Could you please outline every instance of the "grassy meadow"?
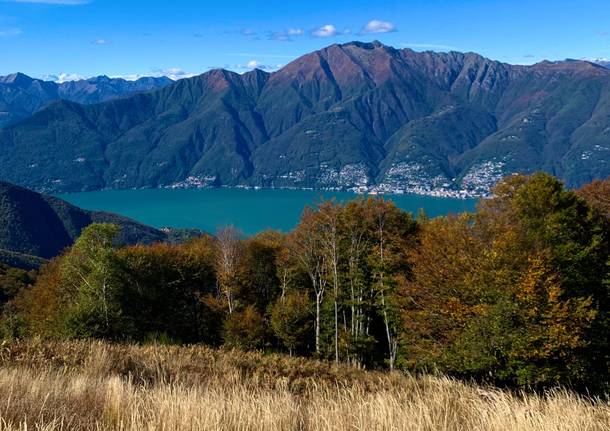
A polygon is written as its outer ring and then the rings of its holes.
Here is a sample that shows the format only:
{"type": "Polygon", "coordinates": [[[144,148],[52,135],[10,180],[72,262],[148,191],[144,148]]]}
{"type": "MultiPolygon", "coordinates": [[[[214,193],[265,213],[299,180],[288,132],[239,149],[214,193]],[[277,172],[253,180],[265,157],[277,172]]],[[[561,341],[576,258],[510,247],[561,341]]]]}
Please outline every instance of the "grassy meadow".
{"type": "Polygon", "coordinates": [[[217,350],[200,346],[117,345],[98,342],[62,342],[16,341],[2,344],[0,351],[0,430],[360,430],[610,430],[610,402],[597,399],[589,399],[560,389],[537,395],[511,392],[459,382],[442,376],[411,377],[400,373],[383,373],[289,356],[225,349],[217,350]]]}

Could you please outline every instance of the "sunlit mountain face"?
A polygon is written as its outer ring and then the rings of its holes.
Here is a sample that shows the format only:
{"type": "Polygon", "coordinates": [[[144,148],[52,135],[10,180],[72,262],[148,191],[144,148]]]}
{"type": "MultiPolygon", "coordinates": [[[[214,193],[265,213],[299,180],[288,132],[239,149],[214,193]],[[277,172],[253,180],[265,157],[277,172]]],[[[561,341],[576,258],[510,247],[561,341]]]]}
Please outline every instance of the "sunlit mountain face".
{"type": "Polygon", "coordinates": [[[387,191],[447,195],[484,195],[499,178],[510,173],[542,170],[553,173],[572,187],[610,175],[610,70],[585,61],[542,62],[531,66],[505,64],[473,53],[441,53],[396,49],[378,42],[368,43],[335,44],[303,56],[274,73],[257,70],[242,74],[220,69],[167,85],[160,89],[87,106],[67,100],[54,103],[21,122],[0,131],[0,173],[4,179],[39,190],[75,191],[117,188],[234,186],[322,188],[364,191],[387,191]]]}

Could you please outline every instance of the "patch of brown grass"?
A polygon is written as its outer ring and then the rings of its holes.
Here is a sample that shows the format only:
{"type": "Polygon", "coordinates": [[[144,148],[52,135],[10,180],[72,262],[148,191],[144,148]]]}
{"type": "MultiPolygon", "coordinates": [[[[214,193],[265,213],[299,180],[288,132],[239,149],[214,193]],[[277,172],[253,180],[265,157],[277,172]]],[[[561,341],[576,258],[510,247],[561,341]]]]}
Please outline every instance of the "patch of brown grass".
{"type": "Polygon", "coordinates": [[[586,399],[558,389],[545,395],[519,395],[491,388],[483,388],[440,377],[413,378],[396,373],[390,374],[371,372],[310,360],[230,350],[216,350],[200,346],[178,347],[112,345],[95,342],[44,342],[31,341],[5,344],[0,347],[0,430],[324,430],[610,430],[610,403],[603,401],[586,399]]]}

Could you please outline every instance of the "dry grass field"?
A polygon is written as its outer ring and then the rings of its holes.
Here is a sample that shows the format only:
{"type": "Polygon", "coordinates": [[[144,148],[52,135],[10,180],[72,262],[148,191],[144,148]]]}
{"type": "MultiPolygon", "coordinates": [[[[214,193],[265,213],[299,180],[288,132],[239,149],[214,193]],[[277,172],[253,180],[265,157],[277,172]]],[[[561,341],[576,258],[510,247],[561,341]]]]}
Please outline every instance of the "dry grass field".
{"type": "Polygon", "coordinates": [[[370,372],[303,359],[200,347],[128,346],[86,342],[61,343],[28,341],[1,344],[0,349],[0,430],[352,430],[570,430],[610,430],[610,404],[606,401],[584,399],[561,389],[542,396],[515,394],[497,389],[483,388],[440,377],[413,378],[396,373],[388,374],[370,372]]]}

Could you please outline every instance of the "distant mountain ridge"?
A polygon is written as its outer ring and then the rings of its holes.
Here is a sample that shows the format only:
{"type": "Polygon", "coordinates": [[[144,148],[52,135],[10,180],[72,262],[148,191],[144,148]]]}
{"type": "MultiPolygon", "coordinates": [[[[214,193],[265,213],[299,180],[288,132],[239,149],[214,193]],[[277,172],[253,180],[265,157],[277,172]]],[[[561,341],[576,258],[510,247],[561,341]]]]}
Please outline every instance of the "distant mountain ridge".
{"type": "Polygon", "coordinates": [[[597,60],[593,62],[606,68],[610,68],[610,60],[597,60]]]}
{"type": "Polygon", "coordinates": [[[214,70],[152,91],[89,106],[67,101],[55,103],[20,123],[0,130],[0,178],[43,191],[75,191],[114,188],[234,186],[309,188],[405,192],[460,196],[485,194],[500,177],[511,172],[547,171],[562,178],[571,188],[610,175],[610,69],[585,61],[543,62],[530,66],[504,64],[473,53],[440,53],[395,49],[377,42],[369,43],[355,42],[328,47],[301,57],[273,74],[257,70],[240,75],[226,70],[214,70]]]}
{"type": "Polygon", "coordinates": [[[83,229],[92,223],[101,222],[117,224],[121,228],[118,240],[119,244],[150,243],[164,241],[168,238],[165,232],[144,225],[119,215],[103,212],[83,210],[55,197],[39,194],[21,187],[0,181],[0,262],[12,266],[28,268],[37,266],[45,260],[56,256],[73,243],[83,229]]]}
{"type": "Polygon", "coordinates": [[[68,81],[60,83],[32,78],[22,73],[16,73],[5,76],[0,76],[0,127],[15,123],[24,119],[53,102],[63,99],[83,104],[92,104],[130,95],[136,93],[160,88],[173,82],[172,80],[166,77],[145,77],[132,81],[119,78],[110,78],[106,76],[101,76],[75,81],[68,81]]]}

